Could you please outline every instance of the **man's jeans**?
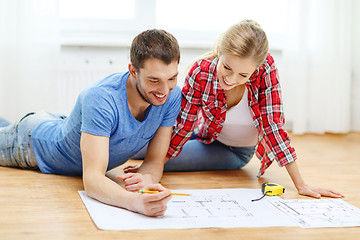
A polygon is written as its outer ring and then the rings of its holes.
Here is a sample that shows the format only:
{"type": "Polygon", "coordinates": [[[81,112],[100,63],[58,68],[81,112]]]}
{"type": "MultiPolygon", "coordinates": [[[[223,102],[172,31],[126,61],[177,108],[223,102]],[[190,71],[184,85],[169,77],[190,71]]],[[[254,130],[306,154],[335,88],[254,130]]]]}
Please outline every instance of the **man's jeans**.
{"type": "MultiPolygon", "coordinates": [[[[253,157],[255,150],[255,146],[247,147],[236,147],[228,146],[218,141],[215,141],[210,144],[204,144],[195,139],[195,135],[184,145],[181,153],[177,157],[168,160],[164,167],[164,171],[168,172],[185,171],[199,171],[222,170],[230,170],[239,169],[245,166],[253,157]]],[[[144,159],[146,152],[147,146],[146,146],[131,158],[133,159],[144,159]]]]}
{"type": "Polygon", "coordinates": [[[10,121],[9,123],[6,119],[0,117],[0,128],[3,127],[10,125],[10,121]]]}
{"type": "Polygon", "coordinates": [[[0,166],[16,167],[20,168],[29,169],[38,169],[38,167],[33,150],[31,136],[34,129],[42,122],[48,120],[57,119],[61,119],[62,117],[58,115],[50,113],[43,111],[36,113],[30,113],[25,116],[18,122],[4,127],[0,127],[0,166]]]}

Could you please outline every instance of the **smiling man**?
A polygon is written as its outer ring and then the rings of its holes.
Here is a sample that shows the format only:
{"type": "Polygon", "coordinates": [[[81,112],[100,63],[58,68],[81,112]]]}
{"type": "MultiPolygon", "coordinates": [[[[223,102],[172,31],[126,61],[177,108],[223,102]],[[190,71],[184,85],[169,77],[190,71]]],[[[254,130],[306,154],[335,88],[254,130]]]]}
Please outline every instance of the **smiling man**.
{"type": "Polygon", "coordinates": [[[181,91],[177,84],[178,66],[180,58],[180,50],[176,39],[166,31],[153,29],[143,32],[136,36],[131,45],[129,71],[125,73],[116,73],[96,82],[81,92],[70,116],[64,117],[46,112],[30,113],[15,124],[0,128],[0,166],[6,166],[19,167],[27,169],[39,169],[44,173],[71,175],[82,175],[84,187],[88,195],[102,202],[151,216],[159,216],[165,214],[167,202],[170,198],[170,191],[158,184],[162,176],[164,160],[168,149],[173,125],[180,110],[181,98],[181,91]],[[126,190],[104,175],[107,171],[124,163],[147,143],[149,145],[145,160],[137,173],[129,173],[117,177],[125,183],[126,190]],[[134,191],[138,189],[152,190],[159,192],[154,194],[141,194],[134,191]]]}

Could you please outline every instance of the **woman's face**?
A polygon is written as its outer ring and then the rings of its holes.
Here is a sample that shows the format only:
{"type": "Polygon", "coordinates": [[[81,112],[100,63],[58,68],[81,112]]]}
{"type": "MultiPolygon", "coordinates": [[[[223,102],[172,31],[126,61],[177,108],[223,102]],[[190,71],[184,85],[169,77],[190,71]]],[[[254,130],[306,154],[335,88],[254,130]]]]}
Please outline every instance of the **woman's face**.
{"type": "Polygon", "coordinates": [[[230,55],[220,55],[219,60],[217,66],[217,74],[219,79],[220,85],[224,90],[229,90],[239,85],[245,84],[256,68],[256,64],[254,63],[253,59],[249,58],[242,58],[234,55],[228,54],[230,55]]]}

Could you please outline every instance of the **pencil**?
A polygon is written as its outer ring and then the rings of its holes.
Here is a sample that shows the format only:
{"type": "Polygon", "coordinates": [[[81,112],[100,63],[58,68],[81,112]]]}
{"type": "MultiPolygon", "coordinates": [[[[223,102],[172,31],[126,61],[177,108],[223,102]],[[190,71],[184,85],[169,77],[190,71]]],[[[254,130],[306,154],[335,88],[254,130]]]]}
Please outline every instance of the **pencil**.
{"type": "MultiPolygon", "coordinates": [[[[152,191],[138,190],[139,193],[158,193],[158,191],[152,191]]],[[[169,195],[177,195],[186,196],[190,196],[190,194],[182,193],[172,193],[169,195]]]]}

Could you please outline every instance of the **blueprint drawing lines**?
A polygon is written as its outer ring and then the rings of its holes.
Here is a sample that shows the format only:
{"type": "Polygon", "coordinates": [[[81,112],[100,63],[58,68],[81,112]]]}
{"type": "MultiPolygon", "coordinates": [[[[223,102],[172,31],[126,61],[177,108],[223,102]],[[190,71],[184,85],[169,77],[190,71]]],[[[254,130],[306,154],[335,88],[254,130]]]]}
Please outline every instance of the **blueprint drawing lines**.
{"type": "Polygon", "coordinates": [[[340,199],[314,199],[310,200],[296,199],[291,200],[269,201],[278,209],[298,222],[299,225],[306,228],[315,227],[330,227],[353,226],[359,226],[360,222],[360,211],[356,208],[351,205],[340,199]]]}
{"type": "Polygon", "coordinates": [[[223,217],[238,218],[249,217],[253,216],[251,212],[241,203],[237,200],[232,197],[228,194],[223,195],[209,195],[205,196],[197,195],[184,198],[185,197],[177,197],[176,199],[172,199],[168,204],[169,214],[184,218],[202,218],[223,217]]]}
{"type": "Polygon", "coordinates": [[[340,199],[282,199],[277,196],[266,196],[260,201],[251,202],[252,199],[256,199],[262,196],[261,189],[245,189],[238,188],[234,189],[190,189],[176,190],[176,192],[190,194],[190,196],[182,196],[174,195],[168,203],[168,207],[164,216],[153,218],[112,206],[104,204],[91,198],[83,191],[79,191],[80,196],[94,222],[100,229],[115,230],[158,229],[212,228],[210,227],[227,228],[250,227],[272,227],[281,226],[310,228],[331,227],[349,227],[360,226],[360,209],[340,199]]]}

